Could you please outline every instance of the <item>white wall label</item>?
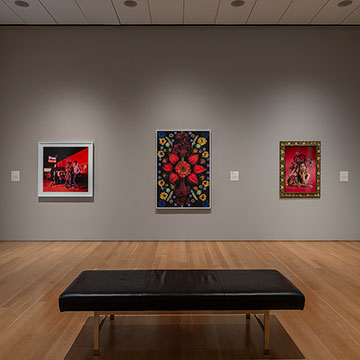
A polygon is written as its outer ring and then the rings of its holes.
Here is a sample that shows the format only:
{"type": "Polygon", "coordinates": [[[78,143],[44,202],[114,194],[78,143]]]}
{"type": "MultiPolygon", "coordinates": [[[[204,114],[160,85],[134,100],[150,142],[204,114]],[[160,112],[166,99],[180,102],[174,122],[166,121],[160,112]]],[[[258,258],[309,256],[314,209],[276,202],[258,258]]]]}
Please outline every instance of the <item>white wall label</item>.
{"type": "Polygon", "coordinates": [[[239,171],[230,171],[230,181],[239,181],[239,171]]]}
{"type": "Polygon", "coordinates": [[[16,170],[17,171],[11,171],[11,181],[14,182],[20,181],[20,171],[16,170]]]}
{"type": "Polygon", "coordinates": [[[349,180],[349,176],[348,171],[340,171],[340,182],[348,182],[349,180]]]}

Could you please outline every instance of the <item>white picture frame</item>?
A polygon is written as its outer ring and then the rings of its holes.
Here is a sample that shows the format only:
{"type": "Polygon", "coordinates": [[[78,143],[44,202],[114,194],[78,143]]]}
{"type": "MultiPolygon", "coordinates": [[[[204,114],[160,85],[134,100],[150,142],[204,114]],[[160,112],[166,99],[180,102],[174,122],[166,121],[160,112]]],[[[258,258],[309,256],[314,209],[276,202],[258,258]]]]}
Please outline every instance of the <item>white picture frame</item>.
{"type": "Polygon", "coordinates": [[[38,142],[38,198],[49,197],[93,197],[93,142],[38,142]],[[70,187],[65,188],[64,181],[64,177],[67,173],[64,164],[72,159],[77,162],[81,171],[78,177],[79,181],[68,176],[70,187]],[[47,175],[55,164],[60,169],[54,177],[59,181],[52,181],[52,177],[47,175]],[[85,160],[80,161],[75,159],[77,156],[81,158],[86,158],[86,148],[87,150],[87,164],[85,160]],[[55,151],[56,148],[60,148],[58,152],[55,151]],[[76,148],[79,148],[79,152],[76,152],[76,148]],[[68,158],[65,154],[69,154],[68,158]],[[71,181],[75,182],[72,185],[71,181]]]}

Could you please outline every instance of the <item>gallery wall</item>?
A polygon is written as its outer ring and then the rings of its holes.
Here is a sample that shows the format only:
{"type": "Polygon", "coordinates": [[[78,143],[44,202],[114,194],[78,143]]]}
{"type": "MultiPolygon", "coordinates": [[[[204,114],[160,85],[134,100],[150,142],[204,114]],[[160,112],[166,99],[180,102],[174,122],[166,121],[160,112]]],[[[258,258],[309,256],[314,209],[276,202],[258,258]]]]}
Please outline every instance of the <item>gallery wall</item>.
{"type": "Polygon", "coordinates": [[[359,144],[360,122],[360,27],[12,27],[0,27],[0,149],[1,163],[0,240],[345,240],[360,240],[360,149],[359,144]],[[206,211],[155,211],[155,130],[174,129],[212,129],[212,209],[206,211]],[[37,197],[37,141],[94,141],[94,196],[93,200],[41,199],[37,197]],[[279,140],[320,140],[322,145],[321,199],[279,199],[279,140]],[[10,170],[21,170],[21,182],[10,182],[10,170]],[[230,182],[229,170],[240,170],[240,182],[230,182]],[[339,182],[340,170],[349,171],[349,182],[339,182]]]}

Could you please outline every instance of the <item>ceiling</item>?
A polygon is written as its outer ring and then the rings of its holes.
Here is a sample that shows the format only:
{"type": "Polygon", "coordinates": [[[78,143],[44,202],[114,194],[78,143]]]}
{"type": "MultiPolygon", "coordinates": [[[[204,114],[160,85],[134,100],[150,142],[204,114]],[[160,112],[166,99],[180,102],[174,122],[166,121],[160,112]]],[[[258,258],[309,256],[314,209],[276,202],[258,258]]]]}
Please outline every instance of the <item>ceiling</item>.
{"type": "Polygon", "coordinates": [[[65,25],[69,24],[80,25],[94,24],[111,25],[176,24],[191,25],[200,24],[211,25],[244,24],[254,25],[261,24],[281,25],[292,24],[310,24],[319,25],[323,24],[340,25],[360,25],[360,0],[345,1],[337,0],[236,0],[234,8],[231,4],[234,0],[138,0],[134,1],[116,0],[28,0],[24,1],[8,0],[0,0],[0,24],[57,25],[65,25]],[[130,7],[126,6],[124,2],[133,5],[137,5],[130,7]],[[15,3],[20,3],[21,7],[15,3]]]}

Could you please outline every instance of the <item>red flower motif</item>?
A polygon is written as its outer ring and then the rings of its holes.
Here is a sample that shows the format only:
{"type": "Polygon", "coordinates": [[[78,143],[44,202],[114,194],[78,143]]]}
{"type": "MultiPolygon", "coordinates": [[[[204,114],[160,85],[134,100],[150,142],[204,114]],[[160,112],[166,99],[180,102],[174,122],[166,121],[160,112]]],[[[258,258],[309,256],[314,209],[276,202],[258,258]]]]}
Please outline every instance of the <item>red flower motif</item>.
{"type": "Polygon", "coordinates": [[[171,183],[175,183],[179,178],[186,178],[193,183],[197,185],[199,182],[197,175],[202,173],[206,171],[207,169],[201,165],[197,164],[200,155],[196,154],[190,155],[187,159],[187,161],[183,160],[179,161],[180,160],[179,156],[170,153],[169,156],[170,163],[166,163],[163,167],[163,170],[170,173],[169,179],[171,183]],[[192,170],[190,165],[194,165],[192,170]],[[174,170],[174,165],[176,165],[174,170]],[[175,170],[175,172],[172,171],[175,170]]]}
{"type": "Polygon", "coordinates": [[[205,169],[207,168],[202,167],[204,166],[199,165],[195,165],[194,168],[194,172],[195,174],[199,174],[207,170],[205,169]]]}
{"type": "Polygon", "coordinates": [[[174,183],[178,180],[179,176],[177,174],[173,173],[171,173],[169,177],[170,182],[173,183],[174,183]]]}
{"type": "Polygon", "coordinates": [[[165,164],[163,167],[164,171],[169,172],[171,172],[173,167],[173,165],[169,163],[165,164]]]}
{"type": "Polygon", "coordinates": [[[198,184],[199,182],[197,176],[194,174],[190,174],[188,178],[189,180],[195,184],[198,184]]]}
{"type": "Polygon", "coordinates": [[[177,155],[170,153],[169,155],[169,159],[172,164],[176,164],[179,160],[179,157],[177,155]]]}
{"type": "Polygon", "coordinates": [[[175,168],[176,173],[182,178],[183,178],[190,175],[191,173],[191,171],[190,164],[184,161],[179,161],[181,162],[178,162],[175,168]]]}
{"type": "Polygon", "coordinates": [[[188,159],[189,163],[193,165],[194,165],[198,162],[199,156],[198,154],[192,154],[194,155],[190,155],[188,159]]]}

